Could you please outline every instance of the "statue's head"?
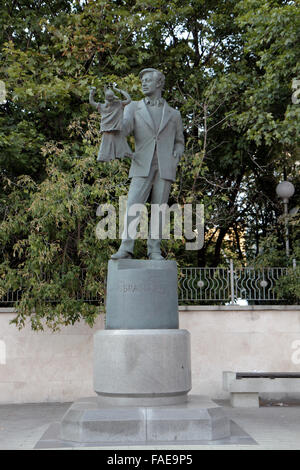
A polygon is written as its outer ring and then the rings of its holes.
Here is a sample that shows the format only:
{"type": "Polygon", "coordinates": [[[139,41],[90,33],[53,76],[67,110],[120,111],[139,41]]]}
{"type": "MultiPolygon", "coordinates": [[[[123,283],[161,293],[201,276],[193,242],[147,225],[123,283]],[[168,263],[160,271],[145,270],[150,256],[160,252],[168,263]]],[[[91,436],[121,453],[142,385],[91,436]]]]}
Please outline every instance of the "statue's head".
{"type": "Polygon", "coordinates": [[[141,71],[139,75],[140,78],[142,83],[142,89],[143,93],[147,96],[152,95],[158,91],[162,92],[164,85],[165,81],[165,77],[164,74],[156,69],[152,68],[146,68],[141,71]]]}
{"type": "Polygon", "coordinates": [[[105,95],[105,100],[111,102],[115,101],[117,98],[113,91],[109,88],[105,87],[104,89],[105,95]]]}

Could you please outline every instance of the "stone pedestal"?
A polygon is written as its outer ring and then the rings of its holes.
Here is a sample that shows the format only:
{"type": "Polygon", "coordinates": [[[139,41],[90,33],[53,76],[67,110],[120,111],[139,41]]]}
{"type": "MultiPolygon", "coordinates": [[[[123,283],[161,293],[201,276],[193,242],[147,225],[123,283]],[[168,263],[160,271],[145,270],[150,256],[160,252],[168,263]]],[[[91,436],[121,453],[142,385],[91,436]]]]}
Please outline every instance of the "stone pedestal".
{"type": "Polygon", "coordinates": [[[160,261],[125,259],[109,261],[108,266],[106,309],[106,329],[177,329],[179,325],[178,314],[178,299],[177,266],[175,261],[160,261]]]}
{"type": "Polygon", "coordinates": [[[177,269],[175,261],[150,261],[126,259],[109,262],[107,289],[106,316],[106,330],[97,332],[94,337],[94,388],[99,397],[76,402],[71,406],[62,421],[61,428],[61,440],[78,442],[117,443],[186,442],[217,440],[230,436],[230,423],[220,407],[205,397],[187,397],[191,387],[190,334],[185,330],[178,329],[177,269]]]}
{"type": "Polygon", "coordinates": [[[206,441],[222,439],[230,436],[230,424],[228,419],[224,414],[221,407],[205,397],[195,396],[189,396],[186,403],[174,405],[149,407],[137,406],[126,406],[118,407],[108,404],[100,398],[91,398],[79,400],[72,405],[63,418],[61,428],[61,440],[83,443],[97,443],[97,445],[106,445],[111,443],[126,444],[144,444],[166,442],[170,443],[206,441]]]}
{"type": "Polygon", "coordinates": [[[94,390],[105,399],[107,403],[118,405],[154,406],[181,403],[186,401],[186,396],[191,388],[190,333],[185,330],[110,330],[98,331],[94,336],[94,390]]]}

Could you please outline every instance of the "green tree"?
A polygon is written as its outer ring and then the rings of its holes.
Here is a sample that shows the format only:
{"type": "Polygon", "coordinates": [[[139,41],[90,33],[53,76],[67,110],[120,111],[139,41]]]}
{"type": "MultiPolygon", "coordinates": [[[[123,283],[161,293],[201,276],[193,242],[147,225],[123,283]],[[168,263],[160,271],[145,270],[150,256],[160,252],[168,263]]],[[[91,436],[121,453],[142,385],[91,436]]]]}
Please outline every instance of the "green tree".
{"type": "MultiPolygon", "coordinates": [[[[278,244],[283,243],[279,219],[282,209],[275,196],[275,187],[284,172],[296,183],[299,110],[291,101],[292,79],[299,75],[297,39],[298,19],[295,2],[263,0],[224,1],[176,0],[166,3],[161,0],[103,1],[10,1],[0,7],[0,79],[5,82],[8,93],[6,102],[0,106],[0,165],[1,173],[0,196],[0,293],[20,288],[23,292],[15,322],[20,328],[28,318],[36,330],[46,325],[54,329],[84,318],[91,325],[101,307],[82,301],[82,295],[98,295],[100,305],[105,293],[106,262],[119,241],[97,240],[95,233],[97,204],[109,202],[117,207],[119,195],[127,195],[129,160],[98,165],[95,157],[100,142],[99,117],[88,104],[89,85],[97,86],[99,101],[104,84],[116,82],[128,90],[134,100],[142,97],[137,75],[142,68],[152,66],[161,69],[167,76],[165,98],[174,106],[179,108],[184,118],[186,148],[171,195],[171,202],[205,203],[205,247],[197,252],[186,252],[184,240],[165,242],[165,248],[170,257],[176,256],[179,265],[219,265],[232,256],[244,263],[248,261],[243,248],[243,238],[248,248],[255,243],[257,254],[262,241],[271,231],[278,234],[278,244]]],[[[143,243],[137,243],[137,255],[144,255],[143,243]]]]}

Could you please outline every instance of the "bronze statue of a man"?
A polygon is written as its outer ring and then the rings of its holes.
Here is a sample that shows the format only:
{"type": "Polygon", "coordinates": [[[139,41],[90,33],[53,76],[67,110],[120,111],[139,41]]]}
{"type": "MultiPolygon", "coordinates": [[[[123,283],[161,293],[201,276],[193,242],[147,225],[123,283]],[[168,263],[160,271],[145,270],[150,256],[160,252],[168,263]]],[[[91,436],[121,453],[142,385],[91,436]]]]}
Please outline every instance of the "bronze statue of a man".
{"type": "MultiPolygon", "coordinates": [[[[139,101],[133,101],[124,108],[123,129],[125,137],[133,133],[135,140],[135,150],[130,169],[129,177],[132,178],[129,190],[122,242],[118,251],[110,257],[114,259],[132,258],[134,249],[134,236],[129,237],[128,228],[133,217],[127,214],[132,204],[145,204],[151,194],[151,204],[166,204],[168,201],[171,184],[176,178],[176,169],[181,156],[184,150],[184,139],[182,122],[180,112],[170,107],[162,97],[162,91],[164,86],[165,78],[164,73],[152,68],[148,68],[141,71],[139,75],[142,83],[142,88],[145,98],[139,101]]],[[[161,253],[161,238],[152,239],[149,231],[147,251],[150,260],[163,260],[161,253]]],[[[162,226],[158,232],[162,234],[162,226]]]]}

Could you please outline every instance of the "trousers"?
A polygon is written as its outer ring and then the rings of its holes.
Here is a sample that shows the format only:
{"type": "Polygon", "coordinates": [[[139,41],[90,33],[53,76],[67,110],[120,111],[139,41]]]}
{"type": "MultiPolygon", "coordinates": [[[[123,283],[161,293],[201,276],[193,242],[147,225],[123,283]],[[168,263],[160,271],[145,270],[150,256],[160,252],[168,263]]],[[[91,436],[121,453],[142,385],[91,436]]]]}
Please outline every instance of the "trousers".
{"type": "MultiPolygon", "coordinates": [[[[139,216],[135,215],[133,216],[128,214],[130,211],[130,207],[134,204],[145,204],[148,200],[151,192],[151,196],[150,200],[151,204],[167,204],[171,187],[172,181],[160,178],[158,161],[156,151],[155,153],[152,162],[149,174],[147,177],[132,177],[128,195],[127,205],[124,223],[124,229],[122,237],[121,249],[133,254],[136,235],[136,230],[133,225],[137,227],[139,220],[139,216]]],[[[159,237],[151,238],[151,230],[149,230],[147,245],[147,252],[149,256],[152,253],[160,253],[161,237],[163,230],[164,218],[160,218],[158,230],[155,230],[159,237]]],[[[155,225],[152,220],[152,210],[151,212],[151,217],[150,228],[155,225]]]]}

